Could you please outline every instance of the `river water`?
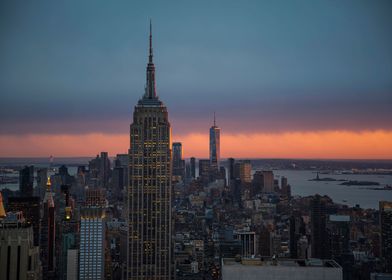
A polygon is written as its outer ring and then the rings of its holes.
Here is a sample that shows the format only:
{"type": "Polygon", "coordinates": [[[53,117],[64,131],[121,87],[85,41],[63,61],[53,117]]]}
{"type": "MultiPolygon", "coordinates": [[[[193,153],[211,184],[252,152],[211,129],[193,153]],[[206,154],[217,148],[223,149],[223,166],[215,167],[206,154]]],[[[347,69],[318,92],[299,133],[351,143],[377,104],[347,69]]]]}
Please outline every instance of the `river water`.
{"type": "Polygon", "coordinates": [[[352,206],[359,204],[361,208],[378,208],[379,201],[384,200],[392,201],[392,191],[380,190],[373,190],[367,189],[373,187],[379,188],[388,185],[392,185],[392,175],[373,175],[351,174],[319,174],[319,178],[333,178],[338,180],[343,179],[349,180],[378,182],[381,186],[350,186],[340,185],[342,181],[309,181],[309,179],[314,179],[316,175],[315,171],[301,170],[274,170],[275,179],[280,179],[280,176],[284,176],[288,178],[288,182],[291,186],[292,195],[308,196],[316,194],[327,195],[333,199],[337,203],[346,204],[352,206]]]}
{"type": "MultiPolygon", "coordinates": [[[[332,198],[334,202],[354,206],[358,204],[363,208],[378,208],[379,201],[384,200],[392,201],[392,191],[380,190],[370,190],[369,187],[374,187],[378,188],[383,187],[386,185],[392,185],[392,175],[373,175],[351,174],[320,174],[319,177],[323,178],[327,177],[339,180],[342,179],[349,180],[378,182],[381,186],[350,186],[340,185],[342,181],[309,181],[309,179],[314,179],[316,176],[316,172],[309,170],[273,170],[275,178],[280,180],[281,176],[286,176],[291,187],[292,195],[307,196],[316,194],[327,195],[332,198]]],[[[16,190],[20,187],[18,183],[16,184],[10,184],[0,185],[0,190],[3,188],[8,188],[12,190],[16,190]]],[[[69,166],[68,170],[71,175],[75,175],[77,170],[77,166],[69,166]]],[[[18,176],[18,174],[14,174],[14,176],[18,176]]],[[[196,176],[198,171],[197,169],[196,176]]]]}

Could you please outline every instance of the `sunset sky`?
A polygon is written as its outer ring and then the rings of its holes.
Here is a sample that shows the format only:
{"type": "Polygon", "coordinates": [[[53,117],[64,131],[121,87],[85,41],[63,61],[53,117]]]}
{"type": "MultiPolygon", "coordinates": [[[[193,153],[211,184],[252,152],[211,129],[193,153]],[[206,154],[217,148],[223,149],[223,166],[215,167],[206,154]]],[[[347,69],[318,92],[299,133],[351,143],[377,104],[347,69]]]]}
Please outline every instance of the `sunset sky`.
{"type": "Polygon", "coordinates": [[[208,157],[208,132],[215,110],[218,124],[221,129],[221,157],[264,158],[369,158],[392,159],[392,35],[392,1],[229,1],[80,1],[0,1],[0,157],[23,156],[93,156],[101,151],[107,151],[112,155],[126,153],[129,146],[129,125],[132,120],[133,108],[144,92],[147,57],[149,17],[153,22],[153,42],[157,81],[157,93],[168,107],[173,136],[172,141],[182,141],[185,156],[208,157]]]}

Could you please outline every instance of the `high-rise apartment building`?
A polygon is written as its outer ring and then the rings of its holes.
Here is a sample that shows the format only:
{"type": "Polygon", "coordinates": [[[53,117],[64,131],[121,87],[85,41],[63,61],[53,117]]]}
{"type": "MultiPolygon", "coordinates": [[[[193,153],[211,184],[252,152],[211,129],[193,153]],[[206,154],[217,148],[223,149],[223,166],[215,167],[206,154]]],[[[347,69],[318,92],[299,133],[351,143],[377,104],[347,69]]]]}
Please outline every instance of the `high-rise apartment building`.
{"type": "Polygon", "coordinates": [[[217,173],[219,172],[220,164],[220,128],[216,125],[215,112],[214,115],[214,121],[213,125],[210,129],[210,139],[209,152],[210,158],[209,156],[210,162],[210,166],[212,172],[213,170],[216,174],[217,173]]]}
{"type": "Polygon", "coordinates": [[[172,228],[171,215],[171,144],[171,130],[166,107],[159,99],[156,93],[155,76],[155,67],[153,62],[152,33],[150,23],[150,39],[149,58],[147,68],[147,77],[145,93],[136,106],[133,115],[133,122],[130,126],[129,168],[128,209],[128,279],[171,279],[172,272],[171,233],[172,228]]]}
{"type": "Polygon", "coordinates": [[[380,216],[381,238],[381,256],[385,261],[385,272],[392,273],[392,201],[380,201],[379,206],[380,216]]]}

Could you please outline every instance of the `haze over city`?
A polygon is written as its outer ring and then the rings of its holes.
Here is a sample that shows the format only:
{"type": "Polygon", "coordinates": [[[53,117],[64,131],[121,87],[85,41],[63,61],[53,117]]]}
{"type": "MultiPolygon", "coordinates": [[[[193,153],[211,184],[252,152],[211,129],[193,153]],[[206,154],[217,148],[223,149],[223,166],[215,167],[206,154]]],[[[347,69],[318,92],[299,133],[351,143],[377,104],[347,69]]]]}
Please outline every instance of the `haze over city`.
{"type": "Polygon", "coordinates": [[[185,156],[208,157],[208,129],[216,112],[218,125],[222,128],[221,145],[221,157],[306,158],[367,158],[392,159],[392,93],[392,39],[389,33],[392,22],[390,1],[347,1],[343,2],[314,1],[311,6],[307,1],[265,3],[260,1],[250,1],[245,4],[235,1],[213,2],[203,5],[196,2],[172,2],[146,1],[142,3],[95,1],[70,1],[59,3],[44,1],[25,3],[4,0],[0,5],[0,34],[3,39],[0,45],[0,86],[2,109],[0,113],[0,155],[5,156],[91,156],[104,149],[111,154],[126,152],[129,146],[129,125],[134,105],[143,93],[147,45],[145,38],[148,19],[153,19],[157,88],[157,94],[164,99],[169,110],[173,136],[171,140],[183,142],[185,156]]]}

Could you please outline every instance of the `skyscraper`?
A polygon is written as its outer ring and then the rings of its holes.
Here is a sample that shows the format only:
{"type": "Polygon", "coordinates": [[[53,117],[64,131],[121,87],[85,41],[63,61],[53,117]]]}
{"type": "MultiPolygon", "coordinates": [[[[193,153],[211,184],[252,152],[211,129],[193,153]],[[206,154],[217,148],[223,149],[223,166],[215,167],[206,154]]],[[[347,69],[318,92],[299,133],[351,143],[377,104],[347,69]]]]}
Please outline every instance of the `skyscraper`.
{"type": "Polygon", "coordinates": [[[216,173],[218,173],[220,165],[220,129],[217,125],[216,127],[216,123],[215,112],[214,115],[214,121],[213,125],[210,129],[210,144],[209,149],[210,161],[210,165],[211,171],[216,171],[216,173]]]}
{"type": "Polygon", "coordinates": [[[47,176],[47,168],[39,168],[37,171],[36,181],[37,183],[37,189],[36,195],[40,197],[41,201],[43,198],[45,193],[47,176]]]}
{"type": "Polygon", "coordinates": [[[39,246],[40,224],[40,208],[41,210],[40,201],[40,197],[8,197],[8,205],[7,210],[14,212],[22,211],[26,224],[32,225],[33,230],[34,246],[39,246]]]}
{"type": "Polygon", "coordinates": [[[191,176],[192,178],[196,178],[196,159],[193,157],[191,157],[190,160],[190,164],[191,176]]]}
{"type": "Polygon", "coordinates": [[[54,202],[51,191],[51,182],[49,176],[47,182],[47,187],[43,203],[43,215],[41,224],[40,245],[41,256],[43,273],[43,279],[54,279],[55,277],[55,227],[55,207],[54,202]]]}
{"type": "Polygon", "coordinates": [[[385,261],[385,272],[392,273],[392,202],[384,201],[380,201],[379,206],[380,216],[381,238],[381,256],[385,261]]]}
{"type": "Polygon", "coordinates": [[[149,60],[147,66],[147,77],[145,93],[136,106],[133,115],[133,122],[130,127],[129,172],[128,205],[128,279],[171,279],[171,265],[172,261],[171,246],[171,154],[170,146],[171,142],[171,130],[166,107],[159,99],[156,93],[155,76],[155,67],[153,62],[152,31],[150,22],[149,60]]]}
{"type": "Polygon", "coordinates": [[[0,216],[0,279],[42,279],[41,264],[39,258],[39,247],[34,245],[33,238],[33,230],[30,224],[25,223],[22,212],[8,212],[7,215],[2,218],[0,216]]]}
{"type": "Polygon", "coordinates": [[[328,258],[329,253],[328,246],[327,242],[328,238],[326,226],[326,206],[321,196],[317,194],[315,195],[310,204],[311,212],[311,240],[312,258],[317,258],[324,259],[328,258]]]}
{"type": "Polygon", "coordinates": [[[265,192],[269,193],[274,191],[274,176],[273,171],[263,171],[263,192],[265,192]]]}
{"type": "Polygon", "coordinates": [[[175,142],[172,144],[173,162],[173,176],[179,176],[184,177],[184,165],[182,157],[182,143],[180,142],[175,142]]]}
{"type": "Polygon", "coordinates": [[[233,158],[229,158],[228,161],[229,177],[229,181],[235,179],[235,170],[234,172],[235,166],[235,159],[233,158]]]}
{"type": "Polygon", "coordinates": [[[96,207],[86,208],[81,210],[80,231],[80,246],[79,250],[80,254],[79,259],[79,280],[88,279],[104,279],[105,241],[105,234],[104,211],[102,208],[96,207]]]}
{"type": "Polygon", "coordinates": [[[21,196],[32,196],[33,194],[34,171],[34,166],[25,166],[24,168],[19,171],[19,178],[20,192],[21,196]]]}
{"type": "Polygon", "coordinates": [[[110,161],[107,152],[101,152],[100,169],[100,182],[102,187],[107,188],[108,188],[108,184],[110,175],[110,161]]]}
{"type": "Polygon", "coordinates": [[[243,183],[251,183],[251,169],[252,169],[250,160],[243,160],[239,162],[236,162],[234,166],[235,179],[239,178],[242,184],[243,183]]]}
{"type": "Polygon", "coordinates": [[[199,177],[200,179],[204,184],[208,184],[210,181],[210,169],[211,171],[210,165],[210,161],[208,160],[200,159],[199,162],[199,177]]]}

